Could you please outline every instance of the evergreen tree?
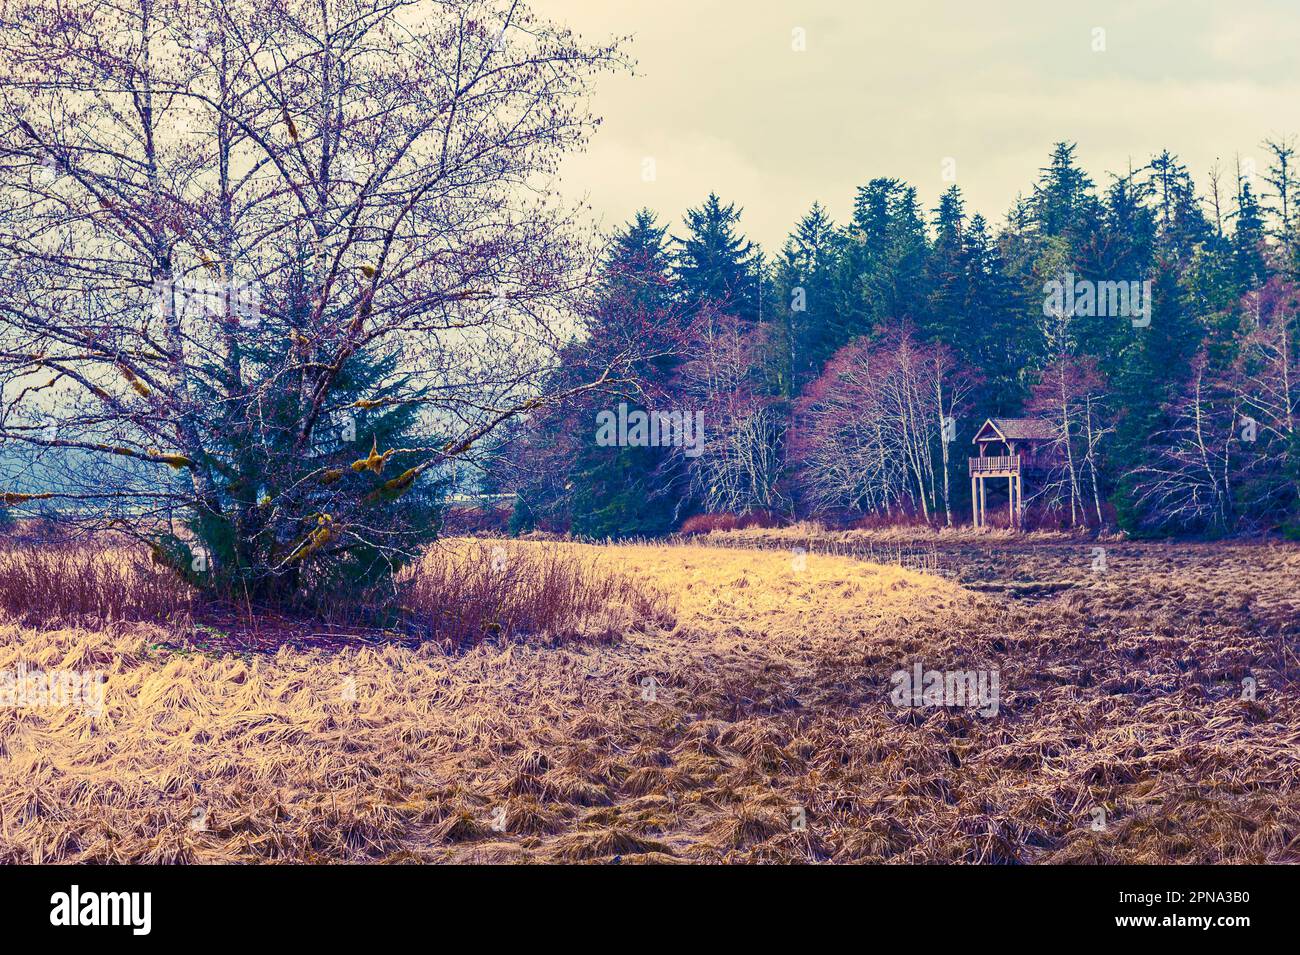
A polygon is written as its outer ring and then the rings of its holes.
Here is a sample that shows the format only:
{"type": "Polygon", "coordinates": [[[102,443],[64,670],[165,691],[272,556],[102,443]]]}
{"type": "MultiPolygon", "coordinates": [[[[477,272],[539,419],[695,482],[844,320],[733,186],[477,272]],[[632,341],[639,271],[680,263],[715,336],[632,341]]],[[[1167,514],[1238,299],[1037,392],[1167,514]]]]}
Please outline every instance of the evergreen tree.
{"type": "Polygon", "coordinates": [[[1232,276],[1238,295],[1262,285],[1267,271],[1264,256],[1265,225],[1262,210],[1254,194],[1248,179],[1242,178],[1239,182],[1236,209],[1233,216],[1234,224],[1231,242],[1233,268],[1232,276]]]}
{"type": "Polygon", "coordinates": [[[757,321],[759,305],[759,274],[754,247],[738,230],[741,213],[733,204],[724,205],[716,194],[711,193],[700,207],[686,211],[687,235],[673,240],[677,247],[674,263],[674,272],[682,300],[691,313],[712,305],[749,323],[757,321]]]}
{"type": "Polygon", "coordinates": [[[636,213],[632,221],[613,235],[604,265],[601,282],[602,293],[607,302],[618,298],[626,305],[621,311],[624,318],[631,318],[638,313],[651,313],[663,310],[671,297],[670,262],[666,242],[667,228],[658,226],[655,215],[651,210],[643,208],[636,213]]]}
{"type": "MultiPolygon", "coordinates": [[[[1154,219],[1156,224],[1160,256],[1184,267],[1199,245],[1211,240],[1212,230],[1196,194],[1195,186],[1187,170],[1166,149],[1153,159],[1149,166],[1150,176],[1146,184],[1146,193],[1155,203],[1154,219]]],[[[1145,236],[1145,228],[1138,235],[1145,236]]]]}
{"type": "Polygon", "coordinates": [[[587,323],[586,336],[573,344],[559,374],[579,380],[583,370],[635,345],[649,357],[633,368],[633,378],[618,388],[570,404],[540,421],[525,448],[521,471],[536,463],[538,446],[565,448],[559,459],[562,473],[548,474],[545,468],[532,467],[534,478],[521,492],[525,500],[512,531],[525,530],[542,520],[568,524],[576,535],[595,539],[664,534],[672,529],[680,503],[671,495],[673,461],[666,448],[601,446],[595,443],[595,413],[626,402],[629,411],[661,408],[673,399],[667,384],[676,365],[681,325],[675,308],[666,230],[649,210],[640,210],[633,220],[611,237],[602,270],[596,305],[587,323]]]}
{"type": "Polygon", "coordinates": [[[422,376],[402,368],[400,348],[355,350],[342,363],[309,443],[298,440],[313,395],[296,387],[269,388],[255,400],[222,400],[241,389],[234,376],[245,382],[297,360],[310,359],[315,345],[301,333],[311,309],[312,252],[301,244],[286,251],[285,336],[250,337],[228,355],[194,362],[194,387],[198,403],[212,409],[214,420],[202,463],[219,475],[213,501],[186,520],[189,536],[163,532],[153,541],[153,557],[195,584],[248,600],[318,610],[320,601],[364,598],[368,590],[418,554],[438,534],[445,480],[416,480],[413,449],[441,444],[437,430],[420,412],[431,387],[422,376]],[[344,542],[340,528],[354,532],[344,542]],[[330,560],[307,560],[317,554],[330,560]]]}
{"type": "Polygon", "coordinates": [[[966,329],[968,320],[970,252],[965,239],[964,205],[958,187],[954,185],[942,194],[933,216],[934,236],[927,267],[927,286],[930,291],[926,320],[920,330],[924,336],[958,348],[958,340],[966,329]]]}
{"type": "Polygon", "coordinates": [[[837,297],[851,337],[876,333],[885,328],[908,322],[922,324],[928,295],[925,275],[928,247],[924,222],[914,188],[897,179],[877,178],[857,190],[852,221],[844,234],[845,255],[841,255],[837,297]]]}
{"type": "Polygon", "coordinates": [[[1035,187],[1031,206],[1037,230],[1044,236],[1063,236],[1077,240],[1084,239],[1099,217],[1100,210],[1094,191],[1094,183],[1078,166],[1074,158],[1076,144],[1061,142],[1055,145],[1048,167],[1042,169],[1039,183],[1035,187]]]}
{"type": "Polygon", "coordinates": [[[1297,231],[1300,227],[1300,218],[1297,214],[1296,204],[1300,197],[1300,178],[1297,174],[1296,153],[1293,139],[1284,139],[1278,140],[1266,140],[1263,145],[1272,155],[1270,167],[1264,178],[1271,190],[1268,196],[1267,208],[1273,218],[1273,226],[1270,232],[1277,240],[1287,268],[1294,270],[1296,264],[1297,242],[1297,231]]]}
{"type": "Polygon", "coordinates": [[[965,274],[964,324],[953,329],[953,339],[947,342],[965,364],[977,370],[983,378],[973,398],[977,410],[986,416],[1011,414],[1019,409],[1028,392],[1024,370],[1033,363],[1037,338],[1034,326],[1027,318],[1028,310],[1023,292],[1008,272],[1003,250],[994,239],[983,216],[976,213],[971,219],[963,237],[963,258],[965,274]]]}
{"type": "Polygon", "coordinates": [[[1152,282],[1151,325],[1134,331],[1133,344],[1125,350],[1112,382],[1113,405],[1117,410],[1115,434],[1106,453],[1107,473],[1114,476],[1118,492],[1115,500],[1121,525],[1135,531],[1142,520],[1132,503],[1132,482],[1125,479],[1136,467],[1151,461],[1159,450],[1150,446],[1150,437],[1172,425],[1168,410],[1186,384],[1187,371],[1202,339],[1203,329],[1196,320],[1191,291],[1184,286],[1176,263],[1169,259],[1158,260],[1152,282]]]}
{"type": "Polygon", "coordinates": [[[788,238],[774,269],[773,284],[773,315],[784,316],[784,332],[787,338],[793,379],[790,393],[816,377],[827,359],[848,339],[849,332],[836,305],[836,276],[840,248],[833,223],[823,207],[816,202],[788,238]]]}

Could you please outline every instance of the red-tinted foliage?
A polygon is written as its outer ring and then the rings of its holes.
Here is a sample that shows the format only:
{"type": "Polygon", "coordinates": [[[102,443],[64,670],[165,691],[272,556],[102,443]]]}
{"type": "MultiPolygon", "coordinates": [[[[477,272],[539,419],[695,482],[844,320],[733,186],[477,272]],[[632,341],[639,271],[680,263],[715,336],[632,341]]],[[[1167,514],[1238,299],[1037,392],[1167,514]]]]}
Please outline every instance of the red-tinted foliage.
{"type": "Polygon", "coordinates": [[[685,519],[679,529],[679,533],[688,536],[713,532],[738,530],[755,527],[768,528],[779,526],[780,522],[777,517],[767,512],[756,511],[740,515],[728,513],[694,515],[685,519]]]}
{"type": "Polygon", "coordinates": [[[898,527],[921,527],[925,526],[938,527],[942,526],[942,519],[937,517],[928,520],[918,509],[899,509],[890,514],[878,513],[869,513],[848,521],[846,525],[848,529],[878,529],[898,527]]]}

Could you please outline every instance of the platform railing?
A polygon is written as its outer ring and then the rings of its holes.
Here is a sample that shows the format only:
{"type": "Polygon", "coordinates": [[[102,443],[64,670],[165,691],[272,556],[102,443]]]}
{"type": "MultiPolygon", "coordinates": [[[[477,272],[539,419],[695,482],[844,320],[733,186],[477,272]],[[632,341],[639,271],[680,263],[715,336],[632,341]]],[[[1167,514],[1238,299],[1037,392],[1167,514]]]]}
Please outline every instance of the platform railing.
{"type": "Polygon", "coordinates": [[[983,474],[1013,471],[1018,472],[1021,468],[1021,455],[1011,455],[1009,456],[995,456],[973,457],[969,458],[969,469],[972,476],[983,474]]]}

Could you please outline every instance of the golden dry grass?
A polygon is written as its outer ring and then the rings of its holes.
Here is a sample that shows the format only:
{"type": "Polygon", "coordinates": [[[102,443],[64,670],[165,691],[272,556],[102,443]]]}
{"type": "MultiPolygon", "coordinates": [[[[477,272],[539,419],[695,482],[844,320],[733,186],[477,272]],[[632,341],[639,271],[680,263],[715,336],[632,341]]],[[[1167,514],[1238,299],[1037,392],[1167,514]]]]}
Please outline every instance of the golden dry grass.
{"type": "Polygon", "coordinates": [[[391,647],[219,657],[154,651],[167,632],[144,624],[43,631],[7,624],[0,633],[0,672],[18,665],[107,671],[106,708],[100,717],[69,709],[0,711],[0,859],[17,862],[428,861],[1257,862],[1300,859],[1300,711],[1295,698],[1298,552],[1290,548],[1225,550],[1177,564],[1144,563],[1034,603],[972,592],[945,578],[813,553],[803,566],[788,553],[695,547],[570,547],[595,562],[655,582],[673,602],[675,624],[625,626],[618,641],[485,643],[463,653],[391,647]],[[889,673],[918,659],[934,668],[1000,669],[1002,712],[991,720],[957,709],[899,710],[888,701],[889,673]],[[1258,700],[1241,700],[1240,679],[1257,678],[1258,700]],[[1106,810],[1106,829],[1091,829],[1096,807],[1106,810]],[[807,828],[791,826],[802,808],[807,828]]]}
{"type": "Polygon", "coordinates": [[[492,637],[540,637],[555,643],[573,640],[614,640],[630,630],[672,626],[672,612],[665,594],[640,576],[611,568],[590,549],[557,545],[533,546],[507,541],[484,542],[472,539],[451,539],[437,543],[416,565],[401,572],[398,581],[402,629],[422,640],[435,640],[447,647],[464,647],[492,637]]]}

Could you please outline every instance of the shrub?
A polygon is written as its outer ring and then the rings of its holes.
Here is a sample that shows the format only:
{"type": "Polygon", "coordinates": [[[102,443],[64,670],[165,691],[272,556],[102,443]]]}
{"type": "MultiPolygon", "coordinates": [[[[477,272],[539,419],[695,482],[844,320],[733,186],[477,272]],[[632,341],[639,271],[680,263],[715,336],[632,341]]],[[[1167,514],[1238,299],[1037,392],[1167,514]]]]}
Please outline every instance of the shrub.
{"type": "Polygon", "coordinates": [[[499,536],[508,534],[511,515],[511,508],[485,507],[450,507],[443,513],[442,533],[447,536],[454,537],[486,535],[499,536]]]}
{"type": "MultiPolygon", "coordinates": [[[[491,638],[537,636],[556,642],[578,639],[611,640],[629,631],[658,626],[671,627],[674,621],[666,595],[651,585],[608,566],[570,545],[464,541],[444,542],[398,576],[395,586],[375,587],[361,601],[349,590],[338,591],[334,603],[320,605],[312,617],[332,625],[393,627],[412,638],[463,648],[491,638]]],[[[112,621],[150,622],[169,625],[212,611],[202,593],[188,585],[169,567],[153,562],[141,547],[98,543],[6,547],[0,551],[0,614],[26,626],[94,625],[112,621]]]]}
{"type": "MultiPolygon", "coordinates": [[[[919,510],[898,510],[891,514],[871,513],[858,516],[847,523],[847,529],[867,530],[904,527],[938,527],[943,525],[943,516],[927,520],[919,510]]],[[[953,519],[958,519],[956,512],[953,519]]],[[[990,518],[994,516],[990,510],[990,518]]]]}
{"type": "Polygon", "coordinates": [[[729,513],[701,514],[690,516],[683,522],[678,531],[683,536],[711,533],[717,531],[728,531],[752,528],[770,528],[779,526],[779,522],[774,515],[763,511],[756,511],[738,515],[729,513]]]}

